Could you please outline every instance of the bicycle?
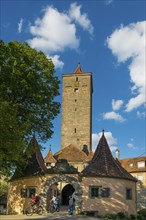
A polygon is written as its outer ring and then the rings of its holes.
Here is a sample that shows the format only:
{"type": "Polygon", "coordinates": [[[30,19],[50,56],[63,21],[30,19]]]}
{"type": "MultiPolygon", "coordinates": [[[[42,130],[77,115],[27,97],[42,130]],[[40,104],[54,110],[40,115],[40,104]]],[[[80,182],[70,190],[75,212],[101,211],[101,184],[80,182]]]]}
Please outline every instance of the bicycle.
{"type": "Polygon", "coordinates": [[[54,204],[50,203],[48,208],[48,212],[53,213],[56,211],[57,212],[61,211],[60,210],[60,209],[59,205],[54,204]]]}
{"type": "Polygon", "coordinates": [[[40,205],[31,205],[33,204],[29,205],[30,206],[26,207],[24,213],[28,216],[32,216],[34,214],[42,215],[43,213],[43,207],[40,205]]]}

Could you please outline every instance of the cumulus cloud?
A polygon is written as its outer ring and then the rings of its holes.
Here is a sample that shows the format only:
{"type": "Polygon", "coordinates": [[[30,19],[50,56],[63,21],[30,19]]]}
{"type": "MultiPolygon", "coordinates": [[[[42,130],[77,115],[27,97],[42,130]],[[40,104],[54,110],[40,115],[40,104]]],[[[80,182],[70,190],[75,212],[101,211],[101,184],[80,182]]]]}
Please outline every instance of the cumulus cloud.
{"type": "Polygon", "coordinates": [[[21,33],[22,32],[23,20],[21,17],[19,24],[18,22],[18,32],[21,33]]]}
{"type": "Polygon", "coordinates": [[[68,47],[72,49],[77,49],[79,45],[79,40],[76,35],[76,29],[75,25],[71,22],[70,18],[65,14],[60,12],[56,9],[51,6],[50,6],[46,8],[45,13],[42,19],[38,18],[37,19],[34,25],[30,26],[30,33],[35,36],[34,37],[34,38],[29,40],[29,44],[34,48],[41,50],[47,53],[51,53],[59,51],[63,51],[64,49],[68,47]]]}
{"type": "Polygon", "coordinates": [[[71,18],[77,22],[83,29],[87,31],[88,31],[92,36],[94,28],[93,27],[86,13],[82,14],[81,13],[81,7],[82,7],[81,5],[77,5],[77,3],[72,3],[70,7],[69,13],[70,17],[71,18]]]}
{"type": "Polygon", "coordinates": [[[103,113],[103,119],[108,120],[114,120],[120,122],[124,122],[125,120],[121,115],[113,111],[105,113],[103,113]]]}
{"type": "Polygon", "coordinates": [[[47,57],[50,58],[51,58],[56,68],[62,69],[64,65],[64,63],[60,60],[60,56],[59,55],[55,55],[53,56],[48,57],[50,56],[47,57]]]}
{"type": "MultiPolygon", "coordinates": [[[[110,132],[104,132],[104,134],[107,140],[109,146],[111,150],[111,152],[113,152],[117,149],[116,144],[117,146],[117,139],[113,137],[112,133],[110,132]]],[[[99,141],[102,135],[102,132],[98,132],[100,133],[93,133],[92,136],[92,147],[93,151],[95,151],[99,141]]]]}
{"type": "Polygon", "coordinates": [[[137,149],[137,147],[135,147],[133,143],[128,143],[127,146],[128,148],[133,149],[137,149]]]}
{"type": "Polygon", "coordinates": [[[123,100],[116,100],[112,99],[112,109],[115,111],[120,109],[123,104],[123,100]]]}
{"type": "Polygon", "coordinates": [[[62,68],[64,64],[60,59],[59,53],[63,52],[65,49],[78,50],[80,43],[80,39],[77,35],[77,28],[76,23],[80,24],[80,26],[91,34],[93,33],[93,27],[89,19],[88,18],[87,14],[83,13],[83,15],[80,10],[81,9],[81,5],[78,6],[76,3],[72,3],[68,11],[64,12],[60,12],[55,8],[53,6],[49,6],[42,12],[44,13],[42,17],[43,18],[37,18],[34,23],[30,25],[29,30],[33,37],[30,39],[28,39],[28,42],[32,48],[43,51],[46,55],[50,57],[51,56],[58,68],[62,68]]]}
{"type": "Polygon", "coordinates": [[[108,47],[117,58],[119,63],[122,62],[126,62],[124,61],[130,60],[129,69],[130,78],[132,85],[131,89],[131,93],[134,97],[131,98],[126,105],[125,110],[127,112],[129,112],[145,103],[146,99],[145,94],[145,69],[146,71],[145,64],[145,58],[146,60],[145,54],[146,48],[145,39],[146,21],[141,21],[143,22],[132,23],[124,27],[122,25],[111,34],[112,35],[107,38],[107,43],[108,47]]]}

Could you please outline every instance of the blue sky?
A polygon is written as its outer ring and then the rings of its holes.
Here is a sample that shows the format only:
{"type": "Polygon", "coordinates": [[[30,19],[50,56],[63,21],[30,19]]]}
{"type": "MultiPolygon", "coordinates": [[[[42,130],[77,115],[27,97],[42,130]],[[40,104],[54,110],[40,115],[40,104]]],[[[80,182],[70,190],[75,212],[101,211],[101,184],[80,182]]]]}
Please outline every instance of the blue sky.
{"type": "MultiPolygon", "coordinates": [[[[60,0],[53,1],[33,0],[18,1],[12,0],[1,0],[1,39],[5,42],[17,40],[21,42],[27,41],[31,47],[44,52],[46,56],[51,57],[55,65],[56,73],[60,80],[63,73],[73,73],[77,66],[79,60],[83,71],[88,72],[92,72],[93,80],[93,95],[92,136],[93,150],[96,148],[103,128],[105,130],[105,134],[113,154],[117,147],[120,152],[120,158],[137,157],[141,155],[146,155],[146,142],[145,137],[146,125],[145,121],[146,117],[146,79],[145,56],[146,44],[145,40],[146,28],[146,1],[140,0],[91,0],[80,1],[60,0]]],[[[61,118],[61,113],[54,121],[54,134],[46,144],[42,144],[47,148],[43,152],[44,157],[51,146],[53,153],[60,150],[61,118]]],[[[61,102],[61,95],[55,99],[61,102]]],[[[60,84],[60,93],[62,92],[62,88],[60,84]]]]}

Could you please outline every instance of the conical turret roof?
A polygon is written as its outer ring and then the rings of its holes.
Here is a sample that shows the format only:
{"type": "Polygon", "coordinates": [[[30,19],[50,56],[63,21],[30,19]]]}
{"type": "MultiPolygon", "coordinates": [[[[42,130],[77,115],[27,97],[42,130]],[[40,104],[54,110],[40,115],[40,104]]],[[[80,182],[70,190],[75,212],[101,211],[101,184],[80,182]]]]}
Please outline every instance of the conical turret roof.
{"type": "Polygon", "coordinates": [[[56,163],[57,162],[55,158],[54,158],[51,150],[51,148],[44,159],[45,163],[56,163]]]}
{"type": "Polygon", "coordinates": [[[83,73],[82,69],[80,65],[80,63],[79,63],[75,71],[73,72],[76,74],[78,74],[83,73]]]}
{"type": "Polygon", "coordinates": [[[20,164],[17,168],[12,178],[13,179],[23,177],[31,176],[35,176],[44,174],[47,170],[41,153],[40,148],[35,138],[36,137],[32,137],[32,138],[28,146],[27,152],[28,150],[29,152],[30,153],[25,153],[24,158],[25,156],[26,160],[25,164],[20,164]]]}
{"type": "Polygon", "coordinates": [[[92,176],[107,177],[118,178],[129,179],[135,181],[135,178],[124,169],[120,164],[118,160],[115,160],[111,153],[111,152],[106,139],[103,132],[102,136],[99,142],[95,152],[92,159],[89,164],[82,172],[83,176],[92,176]]]}

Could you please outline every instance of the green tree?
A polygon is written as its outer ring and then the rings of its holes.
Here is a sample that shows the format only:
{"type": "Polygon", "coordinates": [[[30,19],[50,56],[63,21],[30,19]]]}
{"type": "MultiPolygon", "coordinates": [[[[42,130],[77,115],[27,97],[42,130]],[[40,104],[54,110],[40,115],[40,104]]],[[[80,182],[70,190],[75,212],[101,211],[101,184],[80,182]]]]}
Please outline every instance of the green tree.
{"type": "Polygon", "coordinates": [[[8,182],[3,178],[1,179],[0,180],[0,198],[7,195],[8,187],[8,182]]]}
{"type": "Polygon", "coordinates": [[[8,170],[16,166],[17,162],[24,157],[22,156],[31,137],[35,134],[38,141],[44,142],[52,136],[53,132],[53,120],[58,114],[60,110],[60,103],[54,100],[59,94],[59,80],[54,73],[54,65],[51,60],[46,57],[43,52],[33,49],[26,43],[22,44],[16,41],[7,43],[0,41],[0,116],[0,131],[2,135],[0,143],[0,164],[1,170],[8,170]]]}

